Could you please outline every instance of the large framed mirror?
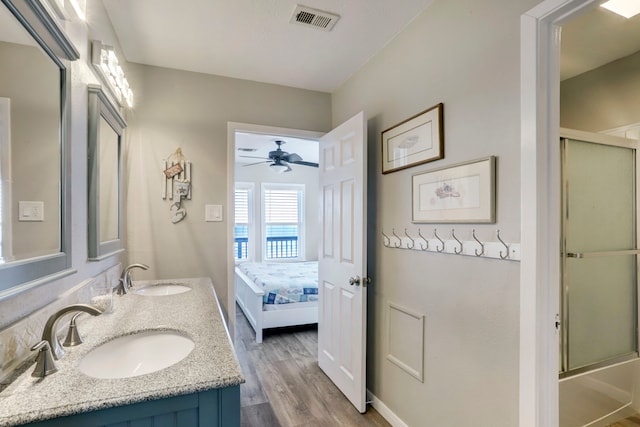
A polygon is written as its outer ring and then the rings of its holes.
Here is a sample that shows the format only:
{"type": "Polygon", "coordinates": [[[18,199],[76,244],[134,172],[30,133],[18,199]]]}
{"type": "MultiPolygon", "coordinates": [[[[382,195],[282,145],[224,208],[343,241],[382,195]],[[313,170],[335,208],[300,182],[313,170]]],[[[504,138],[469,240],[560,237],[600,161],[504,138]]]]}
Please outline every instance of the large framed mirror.
{"type": "Polygon", "coordinates": [[[0,0],[0,299],[73,273],[71,266],[70,239],[69,149],[70,111],[69,106],[70,83],[69,62],[79,58],[79,54],[58,23],[42,0],[0,0]]]}
{"type": "Polygon", "coordinates": [[[121,235],[121,154],[122,136],[126,123],[99,85],[89,85],[88,120],[88,246],[89,260],[99,260],[122,251],[121,235]]]}

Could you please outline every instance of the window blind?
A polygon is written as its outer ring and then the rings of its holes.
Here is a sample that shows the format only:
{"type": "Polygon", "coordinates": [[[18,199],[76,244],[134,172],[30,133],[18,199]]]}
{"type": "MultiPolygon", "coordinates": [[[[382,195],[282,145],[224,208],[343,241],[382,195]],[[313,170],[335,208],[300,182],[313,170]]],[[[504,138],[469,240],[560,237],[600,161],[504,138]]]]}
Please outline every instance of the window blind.
{"type": "Polygon", "coordinates": [[[295,190],[276,189],[266,189],[264,193],[264,216],[266,224],[296,224],[300,222],[299,213],[299,191],[295,190]]]}
{"type": "Polygon", "coordinates": [[[249,189],[235,189],[235,224],[249,224],[249,189]]]}

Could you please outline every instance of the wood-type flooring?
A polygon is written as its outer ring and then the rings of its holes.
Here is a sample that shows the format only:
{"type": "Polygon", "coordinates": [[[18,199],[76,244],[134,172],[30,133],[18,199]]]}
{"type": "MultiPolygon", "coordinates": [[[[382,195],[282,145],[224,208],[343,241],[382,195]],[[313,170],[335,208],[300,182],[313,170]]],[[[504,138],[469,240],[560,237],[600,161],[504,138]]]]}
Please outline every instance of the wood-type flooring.
{"type": "MultiPolygon", "coordinates": [[[[255,334],[239,307],[236,307],[236,333],[235,348],[246,383],[241,385],[241,427],[336,427],[341,426],[352,427],[390,427],[389,423],[374,409],[369,407],[365,414],[360,414],[319,368],[317,362],[317,326],[306,326],[265,330],[263,343],[259,344],[255,343],[255,334]]],[[[606,427],[640,427],[640,413],[609,425],[606,427]]]]}
{"type": "Polygon", "coordinates": [[[284,328],[265,332],[262,344],[255,343],[255,334],[240,309],[237,306],[235,347],[246,383],[241,385],[241,427],[332,427],[343,426],[364,427],[368,426],[383,427],[391,426],[375,409],[369,407],[365,414],[360,414],[319,368],[317,362],[317,328],[313,326],[284,328]]]}

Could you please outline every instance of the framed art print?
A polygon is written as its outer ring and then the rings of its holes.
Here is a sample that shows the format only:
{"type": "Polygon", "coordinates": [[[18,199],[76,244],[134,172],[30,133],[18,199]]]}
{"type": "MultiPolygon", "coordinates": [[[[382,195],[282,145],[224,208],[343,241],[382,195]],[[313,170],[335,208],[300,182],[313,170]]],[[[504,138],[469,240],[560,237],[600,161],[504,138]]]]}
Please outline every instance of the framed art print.
{"type": "Polygon", "coordinates": [[[443,158],[444,154],[443,115],[443,103],[437,105],[382,132],[382,173],[384,174],[443,158]]]}
{"type": "Polygon", "coordinates": [[[495,223],[495,156],[485,158],[413,175],[412,180],[412,221],[420,223],[495,223]]]}

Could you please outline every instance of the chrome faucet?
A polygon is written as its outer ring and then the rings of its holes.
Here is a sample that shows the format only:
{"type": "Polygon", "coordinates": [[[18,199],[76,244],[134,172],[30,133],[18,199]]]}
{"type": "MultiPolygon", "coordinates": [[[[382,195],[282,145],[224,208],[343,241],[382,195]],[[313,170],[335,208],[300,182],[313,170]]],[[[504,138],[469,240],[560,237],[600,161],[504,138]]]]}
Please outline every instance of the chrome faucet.
{"type": "Polygon", "coordinates": [[[131,264],[124,269],[119,280],[119,283],[116,289],[116,293],[119,295],[123,295],[127,293],[129,288],[133,286],[132,284],[131,271],[134,268],[139,268],[144,270],[148,270],[150,268],[144,264],[131,264]]]}
{"type": "MultiPolygon", "coordinates": [[[[94,316],[102,314],[103,312],[87,304],[75,304],[64,307],[49,317],[45,325],[42,336],[42,341],[47,341],[51,350],[53,357],[58,361],[64,354],[64,350],[58,338],[56,331],[58,322],[62,316],[68,313],[78,311],[88,313],[94,316]]],[[[43,353],[47,353],[44,351],[40,351],[38,357],[43,353]]]]}

